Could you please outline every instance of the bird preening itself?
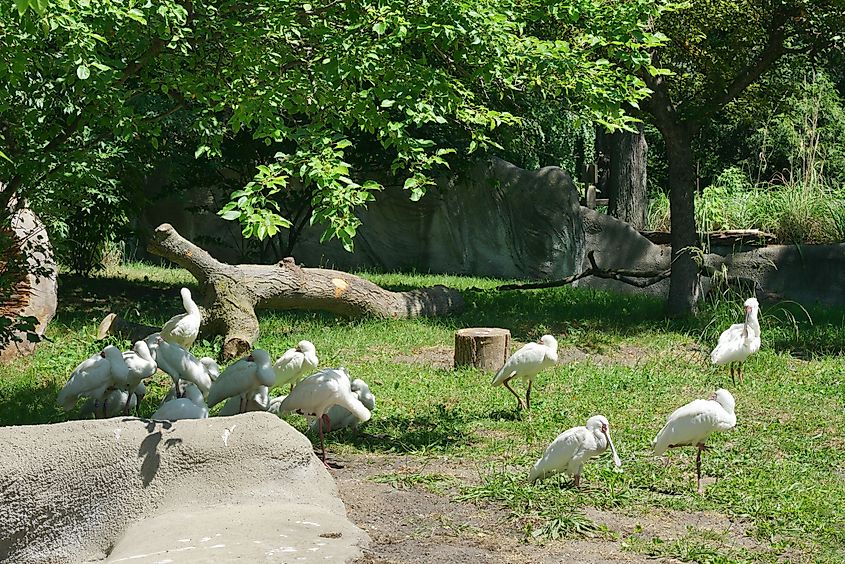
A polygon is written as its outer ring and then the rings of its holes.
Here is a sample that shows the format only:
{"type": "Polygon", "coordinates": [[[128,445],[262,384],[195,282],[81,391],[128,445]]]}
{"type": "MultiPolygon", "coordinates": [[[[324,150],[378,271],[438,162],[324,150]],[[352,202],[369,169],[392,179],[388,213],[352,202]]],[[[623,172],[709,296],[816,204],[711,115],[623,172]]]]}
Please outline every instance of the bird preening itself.
{"type": "Polygon", "coordinates": [[[557,353],[558,343],[552,335],[543,335],[538,342],[526,344],[511,356],[496,374],[491,382],[492,386],[503,385],[518,399],[518,409],[530,409],[530,394],[534,377],[541,371],[554,365],[558,359],[557,353]],[[525,401],[514,391],[509,382],[517,377],[528,382],[525,401]]]}
{"type": "Polygon", "coordinates": [[[326,464],[326,454],[324,442],[324,433],[331,430],[331,421],[328,412],[334,406],[341,406],[347,410],[360,422],[365,422],[370,419],[371,413],[352,390],[350,378],[344,368],[333,369],[327,368],[305,378],[296,385],[291,392],[278,406],[278,413],[285,413],[294,412],[307,416],[316,417],[321,447],[323,464],[326,464]]]}
{"type": "Polygon", "coordinates": [[[742,370],[742,363],[751,355],[757,352],[761,345],[761,332],[758,320],[759,303],[757,299],[753,297],[744,301],[745,318],[743,323],[733,324],[720,335],[718,343],[711,354],[711,363],[718,366],[728,365],[732,381],[735,385],[734,367],[736,364],[740,383],[743,381],[742,370]]]}
{"type": "Polygon", "coordinates": [[[111,388],[126,389],[129,373],[129,369],[124,361],[123,353],[116,347],[108,345],[104,349],[88,358],[78,365],[58,395],[57,402],[67,411],[73,409],[78,399],[83,396],[104,402],[107,390],[111,388]]]}
{"type": "Polygon", "coordinates": [[[290,385],[291,389],[303,378],[317,368],[319,363],[314,344],[307,340],[303,340],[298,343],[296,347],[287,350],[274,364],[274,368],[276,375],[275,387],[281,387],[285,385],[290,385]]]}
{"type": "MultiPolygon", "coordinates": [[[[361,422],[357,416],[341,405],[335,405],[329,409],[326,415],[329,419],[332,431],[347,428],[355,428],[361,422]]],[[[366,408],[371,412],[375,410],[375,398],[368,385],[364,380],[357,378],[351,381],[351,391],[366,408]]],[[[320,420],[313,420],[309,426],[309,430],[312,432],[318,431],[320,420]]]]}
{"type": "Polygon", "coordinates": [[[651,443],[656,455],[661,455],[669,448],[684,446],[695,446],[697,450],[696,462],[697,488],[701,492],[701,454],[705,447],[705,443],[711,434],[718,431],[726,431],[736,426],[735,401],[732,395],[728,390],[719,388],[707,400],[697,399],[677,409],[668,417],[667,422],[651,443]]]}
{"type": "Polygon", "coordinates": [[[198,335],[202,319],[200,311],[197,305],[192,299],[191,293],[189,289],[184,287],[180,290],[183,306],[186,313],[176,315],[170,319],[162,326],[161,335],[164,340],[170,343],[178,344],[186,349],[190,349],[198,335]]]}
{"type": "MultiPolygon", "coordinates": [[[[270,355],[265,349],[254,349],[248,356],[239,360],[226,368],[214,382],[207,396],[207,404],[210,409],[227,398],[239,397],[237,413],[243,413],[246,409],[249,399],[260,393],[262,387],[268,388],[273,386],[276,377],[270,355]]],[[[264,408],[266,408],[266,390],[264,390],[265,403],[264,408]]]]}
{"type": "Polygon", "coordinates": [[[601,415],[596,415],[588,419],[585,426],[573,427],[562,433],[546,448],[543,455],[534,465],[529,474],[529,482],[533,483],[538,480],[557,473],[564,473],[574,478],[574,487],[579,487],[581,474],[584,464],[590,459],[598,456],[605,452],[609,446],[612,452],[614,464],[618,469],[622,464],[611,438],[608,419],[601,415]]]}

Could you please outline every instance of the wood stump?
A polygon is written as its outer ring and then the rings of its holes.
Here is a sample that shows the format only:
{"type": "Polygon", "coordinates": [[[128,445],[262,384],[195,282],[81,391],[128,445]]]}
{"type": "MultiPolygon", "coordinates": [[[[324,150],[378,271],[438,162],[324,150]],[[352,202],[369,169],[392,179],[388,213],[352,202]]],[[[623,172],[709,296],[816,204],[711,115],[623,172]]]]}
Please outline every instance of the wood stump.
{"type": "Polygon", "coordinates": [[[497,371],[503,366],[510,354],[510,341],[511,335],[509,330],[498,328],[465,328],[455,332],[455,344],[454,363],[455,367],[466,366],[472,366],[487,371],[497,371]]]}

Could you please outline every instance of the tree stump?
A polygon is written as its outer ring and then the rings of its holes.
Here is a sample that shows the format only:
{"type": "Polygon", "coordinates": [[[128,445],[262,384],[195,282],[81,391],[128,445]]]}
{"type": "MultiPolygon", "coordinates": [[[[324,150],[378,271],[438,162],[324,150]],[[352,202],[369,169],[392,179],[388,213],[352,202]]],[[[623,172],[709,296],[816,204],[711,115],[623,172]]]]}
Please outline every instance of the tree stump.
{"type": "Polygon", "coordinates": [[[455,367],[466,366],[472,366],[487,371],[498,371],[504,364],[510,353],[510,330],[497,328],[465,328],[455,332],[455,348],[454,361],[455,367]]]}

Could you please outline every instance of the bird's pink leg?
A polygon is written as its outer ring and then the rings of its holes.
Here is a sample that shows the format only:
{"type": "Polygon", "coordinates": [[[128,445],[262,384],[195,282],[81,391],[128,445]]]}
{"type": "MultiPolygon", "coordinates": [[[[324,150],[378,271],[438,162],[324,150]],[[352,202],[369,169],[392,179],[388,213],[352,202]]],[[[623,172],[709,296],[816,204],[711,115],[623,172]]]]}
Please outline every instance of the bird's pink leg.
{"type": "Polygon", "coordinates": [[[510,387],[509,382],[511,380],[504,380],[503,384],[516,398],[518,402],[518,409],[524,409],[525,405],[521,397],[510,387]]]}
{"type": "Polygon", "coordinates": [[[733,385],[735,385],[736,384],[734,374],[734,363],[730,361],[729,366],[730,374],[733,385]]]}
{"type": "Polygon", "coordinates": [[[328,427],[327,432],[330,432],[331,429],[330,424],[330,420],[328,416],[324,414],[325,415],[320,416],[318,425],[319,435],[321,445],[322,457],[322,461],[324,465],[328,470],[329,467],[326,461],[326,453],[324,443],[324,433],[323,428],[324,420],[328,427]]]}
{"type": "Polygon", "coordinates": [[[738,367],[739,379],[741,385],[743,382],[742,367],[742,363],[738,363],[738,367]]]}

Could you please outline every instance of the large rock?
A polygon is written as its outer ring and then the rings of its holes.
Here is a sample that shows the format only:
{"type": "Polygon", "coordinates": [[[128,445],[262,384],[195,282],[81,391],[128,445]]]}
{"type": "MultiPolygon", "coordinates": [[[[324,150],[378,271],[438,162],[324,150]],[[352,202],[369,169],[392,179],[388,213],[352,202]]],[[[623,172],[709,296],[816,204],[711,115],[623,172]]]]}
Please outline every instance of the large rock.
{"type": "MultiPolygon", "coordinates": [[[[12,217],[11,224],[12,235],[18,246],[9,251],[22,253],[26,272],[21,272],[12,296],[4,303],[0,303],[0,313],[6,317],[31,316],[38,320],[34,332],[39,335],[43,334],[56,312],[58,291],[57,282],[57,267],[45,227],[36,214],[26,207],[16,211],[12,217]]],[[[17,332],[18,341],[10,343],[0,350],[0,362],[4,362],[33,352],[37,344],[28,340],[25,333],[17,332]]]]}
{"type": "Polygon", "coordinates": [[[251,413],[233,417],[161,424],[133,418],[73,422],[51,425],[0,428],[0,488],[3,500],[0,527],[0,561],[24,563],[122,562],[226,562],[238,559],[245,562],[344,562],[358,556],[369,537],[349,521],[331,476],[314,455],[309,440],[277,417],[266,413],[251,413]]]}
{"type": "Polygon", "coordinates": [[[390,185],[359,215],[363,223],[355,240],[355,252],[351,254],[334,245],[319,245],[319,232],[311,230],[298,245],[294,253],[297,259],[307,264],[327,264],[345,270],[375,267],[390,271],[397,270],[489,276],[505,278],[559,278],[577,272],[584,256],[584,234],[577,191],[569,175],[558,167],[548,167],[534,171],[523,170],[501,159],[493,158],[482,162],[461,176],[445,179],[417,202],[410,201],[408,191],[390,185]]]}

